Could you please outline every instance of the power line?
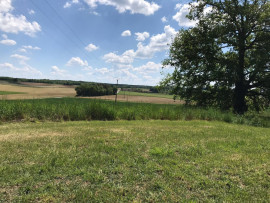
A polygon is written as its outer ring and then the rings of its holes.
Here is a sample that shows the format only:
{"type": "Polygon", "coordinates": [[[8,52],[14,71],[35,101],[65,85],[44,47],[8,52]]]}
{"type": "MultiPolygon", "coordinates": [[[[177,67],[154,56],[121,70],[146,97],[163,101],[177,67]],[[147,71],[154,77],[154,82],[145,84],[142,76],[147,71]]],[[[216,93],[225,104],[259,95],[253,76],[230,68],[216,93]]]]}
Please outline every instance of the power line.
{"type": "MultiPolygon", "coordinates": [[[[50,1],[46,0],[45,1],[54,12],[58,17],[66,26],[73,34],[81,44],[84,48],[88,45],[88,44],[83,41],[82,40],[76,33],[74,30],[64,19],[58,12],[49,2],[50,1]]],[[[96,56],[94,53],[93,54],[96,56]]]]}
{"type": "MultiPolygon", "coordinates": [[[[68,51],[69,55],[75,55],[75,53],[70,50],[72,49],[68,49],[70,48],[64,44],[63,44],[57,40],[53,40],[61,47],[65,49],[63,50],[67,53],[68,51]]],[[[54,37],[51,33],[46,30],[46,27],[44,30],[42,27],[42,31],[49,35],[51,39],[54,39],[54,37]]],[[[32,21],[37,21],[30,15],[26,17],[32,21]]],[[[18,7],[15,9],[19,11],[22,13],[24,13],[24,11],[18,7]]],[[[37,6],[36,8],[38,9],[37,6]]]]}
{"type": "MultiPolygon", "coordinates": [[[[67,35],[65,31],[54,22],[49,15],[45,12],[32,0],[30,0],[35,7],[46,17],[46,19],[50,20],[51,22],[63,35],[77,47],[86,58],[87,58],[89,57],[85,54],[86,53],[82,51],[81,47],[78,46],[77,42],[74,41],[71,37],[67,35]]],[[[55,12],[55,9],[54,10],[55,12]]]]}
{"type": "Polygon", "coordinates": [[[68,23],[66,23],[64,19],[59,15],[57,11],[48,1],[49,0],[45,0],[45,1],[47,4],[54,12],[58,17],[69,29],[82,45],[85,46],[85,44],[76,33],[72,28],[73,27],[70,27],[68,23]]]}

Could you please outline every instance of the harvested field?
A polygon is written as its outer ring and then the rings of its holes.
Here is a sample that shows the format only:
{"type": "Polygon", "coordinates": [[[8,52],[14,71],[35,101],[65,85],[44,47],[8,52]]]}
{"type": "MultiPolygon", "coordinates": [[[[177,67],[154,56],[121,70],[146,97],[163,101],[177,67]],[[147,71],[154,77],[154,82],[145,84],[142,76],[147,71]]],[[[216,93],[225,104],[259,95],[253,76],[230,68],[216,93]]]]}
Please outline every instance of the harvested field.
{"type": "MultiPolygon", "coordinates": [[[[131,102],[142,103],[148,103],[165,104],[182,104],[185,102],[178,100],[174,101],[173,99],[157,97],[140,96],[122,95],[118,95],[117,97],[117,101],[131,102]]],[[[103,96],[91,97],[89,98],[100,99],[111,100],[115,100],[115,95],[106,95],[108,96],[103,96]]]]}
{"type": "Polygon", "coordinates": [[[43,98],[64,97],[74,97],[76,94],[74,87],[72,87],[66,86],[64,89],[63,85],[54,85],[49,87],[45,86],[46,87],[36,86],[31,86],[33,87],[27,86],[23,86],[11,84],[0,84],[0,91],[19,92],[25,93],[23,94],[18,94],[0,95],[0,99],[12,100],[17,99],[34,99],[43,98]]]}
{"type": "MultiPolygon", "coordinates": [[[[52,84],[39,83],[35,83],[23,82],[25,83],[18,84],[4,83],[0,83],[0,91],[16,92],[20,92],[24,94],[16,94],[0,95],[0,99],[10,100],[23,99],[30,99],[49,98],[72,97],[76,97],[75,86],[71,86],[52,84]]],[[[130,102],[145,103],[168,104],[181,104],[184,102],[178,100],[174,101],[174,100],[169,98],[155,97],[144,96],[124,95],[118,95],[117,100],[119,101],[130,102]]],[[[106,95],[108,96],[89,97],[87,98],[96,99],[115,100],[115,95],[106,95]]]]}
{"type": "Polygon", "coordinates": [[[20,82],[19,85],[31,87],[46,87],[57,88],[55,87],[60,88],[75,88],[75,86],[67,85],[54,84],[42,83],[26,82],[20,82]]]}

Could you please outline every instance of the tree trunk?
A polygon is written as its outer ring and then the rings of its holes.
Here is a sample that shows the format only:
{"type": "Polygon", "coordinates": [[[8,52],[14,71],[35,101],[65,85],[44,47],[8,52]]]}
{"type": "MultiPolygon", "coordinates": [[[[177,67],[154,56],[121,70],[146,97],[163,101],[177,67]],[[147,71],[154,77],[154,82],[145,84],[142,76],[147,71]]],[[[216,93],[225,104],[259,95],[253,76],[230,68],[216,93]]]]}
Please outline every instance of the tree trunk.
{"type": "Polygon", "coordinates": [[[247,93],[247,86],[244,84],[246,83],[245,78],[244,72],[245,64],[245,43],[244,34],[240,32],[239,37],[239,43],[238,62],[238,66],[236,72],[236,78],[234,94],[233,99],[233,104],[234,112],[240,114],[242,114],[246,112],[248,108],[245,100],[245,97],[247,93]]]}
{"type": "Polygon", "coordinates": [[[248,108],[247,107],[245,99],[246,93],[247,95],[247,90],[243,82],[244,81],[239,81],[241,82],[237,82],[235,88],[234,93],[233,104],[234,112],[240,114],[242,114],[246,112],[248,108]]]}

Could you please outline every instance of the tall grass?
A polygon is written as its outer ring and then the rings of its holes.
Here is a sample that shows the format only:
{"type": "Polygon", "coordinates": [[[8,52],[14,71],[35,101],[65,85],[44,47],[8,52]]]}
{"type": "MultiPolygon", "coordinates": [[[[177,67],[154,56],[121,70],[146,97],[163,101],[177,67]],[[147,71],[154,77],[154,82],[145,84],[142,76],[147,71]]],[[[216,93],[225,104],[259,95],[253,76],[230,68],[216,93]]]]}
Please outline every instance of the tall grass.
{"type": "Polygon", "coordinates": [[[209,108],[206,109],[194,107],[189,107],[182,105],[158,104],[133,103],[123,102],[115,103],[111,101],[98,100],[75,98],[63,98],[59,99],[50,99],[28,100],[16,100],[12,101],[2,100],[0,102],[0,122],[13,121],[18,121],[27,120],[34,121],[39,120],[43,121],[47,120],[52,121],[68,121],[91,120],[148,120],[152,119],[157,120],[212,120],[251,125],[267,127],[270,127],[269,116],[266,114],[262,116],[254,113],[249,113],[243,116],[237,116],[230,112],[223,112],[217,109],[209,108]]]}

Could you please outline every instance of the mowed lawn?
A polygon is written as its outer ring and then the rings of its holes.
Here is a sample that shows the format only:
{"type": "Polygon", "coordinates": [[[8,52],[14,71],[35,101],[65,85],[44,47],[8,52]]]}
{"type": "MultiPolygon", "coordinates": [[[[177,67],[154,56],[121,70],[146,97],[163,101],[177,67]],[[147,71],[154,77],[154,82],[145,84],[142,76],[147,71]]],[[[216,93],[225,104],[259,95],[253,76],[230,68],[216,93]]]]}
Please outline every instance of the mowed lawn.
{"type": "Polygon", "coordinates": [[[119,201],[148,202],[222,201],[227,202],[269,202],[270,195],[270,129],[240,125],[229,124],[221,122],[193,121],[153,121],[119,121],[65,122],[19,123],[1,123],[0,131],[0,201],[69,202],[83,202],[87,201],[98,202],[115,202],[119,201]]]}

